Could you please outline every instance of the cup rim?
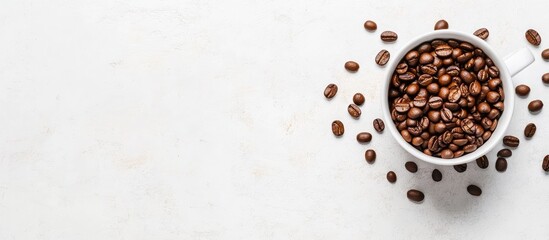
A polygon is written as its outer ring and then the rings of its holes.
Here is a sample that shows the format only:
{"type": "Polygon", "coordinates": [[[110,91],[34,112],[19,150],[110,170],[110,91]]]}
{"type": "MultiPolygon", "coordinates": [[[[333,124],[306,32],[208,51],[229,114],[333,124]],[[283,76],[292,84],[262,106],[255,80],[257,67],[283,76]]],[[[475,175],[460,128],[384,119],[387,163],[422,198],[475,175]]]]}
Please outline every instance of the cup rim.
{"type": "Polygon", "coordinates": [[[387,67],[388,71],[381,90],[382,102],[382,112],[387,128],[393,137],[406,151],[422,161],[438,165],[456,165],[471,162],[491,151],[503,137],[509,125],[514,109],[514,104],[513,85],[509,71],[504,61],[493,50],[485,41],[472,34],[465,33],[453,30],[439,30],[423,34],[411,40],[405,44],[391,60],[387,67]],[[436,39],[455,39],[469,42],[475,46],[483,50],[486,55],[491,58],[495,65],[499,69],[504,91],[504,110],[498,120],[498,125],[490,138],[479,148],[472,152],[457,158],[447,159],[440,158],[427,155],[413,147],[410,143],[404,141],[396,127],[390,115],[388,99],[388,90],[392,75],[397,65],[408,51],[424,42],[436,39]]]}

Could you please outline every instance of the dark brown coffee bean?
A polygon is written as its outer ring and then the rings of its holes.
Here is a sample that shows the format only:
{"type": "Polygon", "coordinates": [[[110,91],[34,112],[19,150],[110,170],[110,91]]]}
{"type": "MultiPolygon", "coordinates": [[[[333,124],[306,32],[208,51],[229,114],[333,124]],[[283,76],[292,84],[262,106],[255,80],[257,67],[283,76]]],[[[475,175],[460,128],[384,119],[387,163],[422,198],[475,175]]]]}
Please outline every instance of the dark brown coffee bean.
{"type": "Polygon", "coordinates": [[[451,46],[447,45],[442,45],[437,47],[436,46],[435,51],[436,55],[440,57],[447,57],[451,55],[453,51],[453,48],[451,46]]]}
{"type": "Polygon", "coordinates": [[[375,60],[375,61],[378,65],[383,66],[388,62],[390,58],[390,54],[387,50],[383,49],[376,55],[375,60]]]}
{"type": "Polygon", "coordinates": [[[412,119],[416,119],[423,115],[423,111],[420,108],[414,107],[412,108],[408,111],[408,112],[407,116],[412,119]]]}
{"type": "Polygon", "coordinates": [[[462,55],[458,56],[456,60],[460,63],[464,63],[468,61],[473,58],[474,54],[470,52],[466,52],[468,53],[460,54],[462,55]]]}
{"type": "Polygon", "coordinates": [[[470,192],[468,193],[474,196],[480,196],[482,193],[482,191],[478,186],[474,185],[470,185],[467,187],[467,191],[470,192]]]}
{"type": "Polygon", "coordinates": [[[503,144],[510,147],[518,147],[520,142],[518,138],[514,136],[513,136],[508,135],[503,138],[503,144]]]}
{"type": "Polygon", "coordinates": [[[413,96],[417,94],[418,93],[420,89],[419,85],[415,82],[414,82],[407,86],[405,90],[406,92],[409,96],[413,96]]]}
{"type": "Polygon", "coordinates": [[[393,42],[397,40],[398,36],[395,32],[391,31],[385,31],[381,33],[380,37],[382,41],[387,42],[393,42]]]}
{"type": "Polygon", "coordinates": [[[386,176],[387,180],[391,183],[392,183],[396,182],[397,178],[396,174],[392,171],[389,171],[386,176]]]}
{"type": "Polygon", "coordinates": [[[336,120],[332,122],[332,131],[335,136],[340,136],[344,134],[344,126],[342,122],[338,120],[336,120]]]}
{"type": "Polygon", "coordinates": [[[434,30],[448,29],[449,27],[449,25],[447,21],[443,20],[438,20],[440,21],[437,21],[434,27],[434,30]]]}
{"type": "Polygon", "coordinates": [[[407,72],[408,70],[408,65],[405,63],[399,63],[401,64],[397,65],[396,69],[396,73],[401,74],[403,74],[407,72]]]}
{"type": "Polygon", "coordinates": [[[507,160],[504,158],[498,158],[496,162],[495,167],[498,172],[505,172],[507,168],[507,160]]]}
{"type": "Polygon", "coordinates": [[[534,123],[531,123],[527,124],[527,125],[524,130],[524,134],[526,138],[530,138],[534,136],[535,133],[537,128],[535,124],[534,123]]]}
{"type": "Polygon", "coordinates": [[[432,53],[426,52],[425,52],[421,54],[419,59],[419,63],[422,64],[428,64],[432,63],[434,59],[433,55],[430,54],[432,53]]]}
{"type": "Polygon", "coordinates": [[[427,89],[427,91],[431,94],[438,94],[439,90],[440,90],[439,85],[435,83],[432,83],[428,85],[426,89],[427,89]]]}
{"type": "Polygon", "coordinates": [[[410,72],[407,72],[404,74],[399,75],[399,79],[405,81],[410,81],[415,79],[416,75],[410,72]]]}
{"type": "Polygon", "coordinates": [[[376,118],[373,122],[374,129],[378,132],[382,133],[385,127],[383,120],[379,118],[376,118]]]}
{"type": "MultiPolygon", "coordinates": [[[[490,77],[494,78],[499,77],[499,68],[498,68],[495,66],[491,66],[488,70],[488,72],[490,76],[490,77]]],[[[501,83],[501,79],[499,82],[501,83]]]]}
{"type": "Polygon", "coordinates": [[[471,43],[467,42],[463,42],[461,43],[460,43],[459,47],[463,50],[469,52],[471,52],[475,50],[474,44],[473,46],[471,43]]]}
{"type": "Polygon", "coordinates": [[[376,152],[374,150],[370,149],[368,149],[365,153],[365,158],[367,162],[371,164],[375,162],[376,158],[376,152]]]}
{"type": "Polygon", "coordinates": [[[412,173],[416,173],[418,169],[417,164],[413,162],[409,161],[405,163],[405,167],[408,171],[412,173]]]}
{"type": "Polygon", "coordinates": [[[512,151],[510,149],[504,148],[506,149],[501,149],[501,150],[497,152],[497,157],[501,157],[506,158],[512,156],[512,151]]]}
{"type": "Polygon", "coordinates": [[[363,143],[367,143],[371,141],[372,139],[372,135],[370,133],[366,132],[362,132],[358,134],[357,133],[356,139],[358,142],[363,143]]]}
{"type": "Polygon", "coordinates": [[[434,169],[432,173],[432,179],[436,182],[440,182],[442,179],[442,174],[438,169],[434,169]]]}
{"type": "Polygon", "coordinates": [[[485,169],[489,166],[489,162],[487,157],[484,154],[483,156],[477,159],[476,162],[479,167],[483,169],[485,169]]]}
{"type": "Polygon", "coordinates": [[[527,96],[529,94],[530,90],[530,89],[527,85],[521,84],[522,85],[518,85],[515,89],[516,94],[520,96],[527,96]]]}
{"type": "Polygon", "coordinates": [[[449,102],[454,103],[460,100],[461,96],[461,90],[458,88],[453,88],[449,90],[448,100],[449,102]]]}
{"type": "Polygon", "coordinates": [[[525,34],[525,36],[528,42],[533,45],[535,46],[539,46],[541,42],[541,38],[537,31],[533,29],[528,29],[525,34]]]}
{"type": "Polygon", "coordinates": [[[489,76],[488,71],[483,69],[481,70],[477,73],[477,77],[479,81],[484,82],[487,80],[488,80],[489,76]]]}
{"type": "Polygon", "coordinates": [[[333,84],[329,84],[325,89],[324,92],[324,96],[329,99],[333,98],[336,94],[338,90],[338,89],[337,85],[333,84]]]}
{"type": "Polygon", "coordinates": [[[542,82],[546,84],[549,84],[549,73],[546,73],[542,75],[542,82]]]}
{"type": "Polygon", "coordinates": [[[451,110],[445,107],[440,111],[440,113],[441,119],[445,122],[451,122],[453,118],[453,114],[452,114],[451,110]]]}
{"type": "Polygon", "coordinates": [[[359,118],[361,114],[361,111],[359,107],[355,104],[350,104],[348,107],[348,112],[351,116],[355,118],[359,118]]]}
{"type": "Polygon", "coordinates": [[[486,65],[486,63],[484,59],[485,58],[480,57],[476,57],[474,61],[473,71],[476,72],[480,71],[482,68],[483,70],[486,65]]]}
{"type": "Polygon", "coordinates": [[[458,172],[460,173],[465,172],[467,168],[467,164],[461,164],[457,165],[454,165],[454,169],[458,172]]]}
{"type": "Polygon", "coordinates": [[[549,60],[549,48],[544,50],[543,50],[541,54],[542,58],[545,60],[549,60]]]}
{"type": "Polygon", "coordinates": [[[465,70],[461,70],[460,74],[460,78],[466,83],[472,83],[475,79],[476,78],[475,75],[471,74],[470,72],[465,70]]]}
{"type": "Polygon", "coordinates": [[[463,150],[465,153],[469,153],[475,151],[477,148],[477,146],[473,144],[470,144],[465,146],[464,145],[463,150]]]}
{"type": "Polygon", "coordinates": [[[353,61],[347,61],[344,66],[346,70],[350,71],[351,72],[355,72],[359,70],[359,64],[353,61]]]}
{"type": "Polygon", "coordinates": [[[530,112],[537,112],[541,110],[542,110],[543,106],[543,102],[540,100],[533,100],[528,104],[528,108],[530,112]]]}
{"type": "Polygon", "coordinates": [[[410,51],[405,55],[405,60],[407,61],[408,65],[413,67],[417,65],[419,57],[419,52],[414,50],[410,51]]]}
{"type": "Polygon", "coordinates": [[[454,157],[454,153],[450,150],[449,149],[445,149],[440,152],[440,154],[441,158],[446,159],[450,159],[454,157]]]}
{"type": "Polygon", "coordinates": [[[546,155],[543,160],[542,165],[542,169],[547,172],[549,172],[549,155],[546,155]]]}
{"type": "Polygon", "coordinates": [[[407,192],[407,198],[412,201],[415,202],[422,202],[424,200],[425,196],[421,191],[413,189],[412,189],[407,192]]]}
{"type": "Polygon", "coordinates": [[[353,97],[353,102],[357,105],[361,105],[363,104],[365,100],[364,96],[360,93],[355,93],[353,97]]]}
{"type": "Polygon", "coordinates": [[[486,96],[486,101],[490,103],[495,103],[499,101],[500,100],[500,96],[498,92],[493,91],[489,91],[486,96]]]}
{"type": "Polygon", "coordinates": [[[375,31],[377,29],[377,25],[374,21],[370,20],[367,20],[364,24],[364,28],[369,31],[375,31]]]}
{"type": "Polygon", "coordinates": [[[481,28],[477,30],[474,33],[474,35],[484,40],[488,38],[489,34],[489,33],[488,29],[484,28],[481,28]]]}
{"type": "Polygon", "coordinates": [[[401,135],[406,142],[411,142],[412,138],[412,137],[408,131],[407,130],[403,130],[399,133],[401,133],[401,135]]]}

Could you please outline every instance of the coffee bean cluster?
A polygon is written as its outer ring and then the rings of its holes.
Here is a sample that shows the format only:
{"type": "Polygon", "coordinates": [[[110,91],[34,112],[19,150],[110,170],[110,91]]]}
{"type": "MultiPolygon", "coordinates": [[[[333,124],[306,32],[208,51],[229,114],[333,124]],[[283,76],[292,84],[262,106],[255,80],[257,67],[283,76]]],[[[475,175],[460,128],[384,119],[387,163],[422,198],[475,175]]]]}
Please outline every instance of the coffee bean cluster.
{"type": "Polygon", "coordinates": [[[430,42],[426,42],[409,51],[396,67],[392,76],[389,92],[389,102],[392,119],[404,140],[425,154],[446,159],[455,158],[474,151],[487,141],[497,126],[498,120],[504,109],[504,94],[502,81],[499,77],[499,69],[483,51],[470,43],[452,39],[438,39],[430,42]]]}

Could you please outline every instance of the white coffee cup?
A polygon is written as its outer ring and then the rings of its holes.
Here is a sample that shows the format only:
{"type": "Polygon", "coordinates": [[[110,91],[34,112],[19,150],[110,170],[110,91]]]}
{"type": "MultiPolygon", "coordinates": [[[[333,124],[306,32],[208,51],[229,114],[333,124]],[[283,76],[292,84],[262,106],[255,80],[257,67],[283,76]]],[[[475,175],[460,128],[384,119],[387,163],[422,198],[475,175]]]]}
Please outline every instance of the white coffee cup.
{"type": "Polygon", "coordinates": [[[398,53],[391,56],[391,61],[387,67],[387,74],[381,90],[383,118],[390,133],[405,150],[417,158],[423,161],[439,165],[455,165],[470,162],[484,155],[500,143],[509,125],[513,112],[515,95],[512,77],[533,62],[534,58],[530,51],[526,48],[521,49],[504,58],[500,58],[485,41],[473,35],[452,30],[438,30],[418,37],[407,43],[398,53]],[[499,69],[500,73],[499,77],[502,81],[505,96],[504,103],[504,110],[499,118],[497,127],[490,138],[480,147],[472,152],[456,158],[450,159],[444,159],[427,155],[413,147],[412,145],[404,140],[392,120],[388,100],[388,92],[392,75],[399,62],[405,55],[409,51],[424,42],[435,40],[436,39],[455,39],[468,42],[483,50],[486,55],[491,58],[494,63],[499,69]]]}

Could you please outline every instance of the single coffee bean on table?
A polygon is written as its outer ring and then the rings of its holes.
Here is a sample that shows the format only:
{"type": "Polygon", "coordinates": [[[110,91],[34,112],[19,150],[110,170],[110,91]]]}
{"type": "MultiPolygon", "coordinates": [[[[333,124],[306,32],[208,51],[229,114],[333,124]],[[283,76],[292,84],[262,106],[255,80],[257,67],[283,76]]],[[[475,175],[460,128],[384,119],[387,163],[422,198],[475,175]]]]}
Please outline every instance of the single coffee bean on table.
{"type": "Polygon", "coordinates": [[[344,66],[346,70],[350,71],[351,72],[355,72],[359,70],[359,64],[357,62],[351,61],[347,61],[344,66]]]}
{"type": "Polygon", "coordinates": [[[522,84],[520,85],[518,85],[515,89],[516,94],[520,96],[527,96],[530,92],[530,87],[526,85],[522,84]]]}
{"type": "Polygon", "coordinates": [[[365,153],[365,158],[367,162],[371,164],[375,162],[376,156],[376,152],[372,149],[368,149],[365,153]]]}
{"type": "Polygon", "coordinates": [[[365,101],[365,97],[360,93],[356,93],[353,97],[353,102],[357,105],[362,105],[365,101]]]}
{"type": "Polygon", "coordinates": [[[543,160],[542,165],[542,169],[547,172],[549,172],[549,155],[546,155],[543,160]]]}
{"type": "Polygon", "coordinates": [[[503,143],[505,146],[514,147],[514,148],[519,146],[520,141],[517,137],[509,135],[503,137],[503,143]]]}
{"type": "Polygon", "coordinates": [[[498,172],[505,172],[507,168],[507,160],[504,158],[498,158],[496,161],[495,167],[498,172]]]}
{"type": "Polygon", "coordinates": [[[479,168],[484,169],[485,169],[489,166],[489,162],[488,158],[484,155],[483,156],[477,159],[476,158],[476,162],[479,168]]]}
{"type": "Polygon", "coordinates": [[[333,98],[336,94],[338,90],[338,86],[332,83],[327,86],[324,91],[324,96],[329,99],[333,98]]]}
{"type": "Polygon", "coordinates": [[[467,188],[467,190],[471,195],[476,196],[480,196],[482,193],[482,191],[478,186],[474,185],[469,185],[467,188]]]}
{"type": "Polygon", "coordinates": [[[418,167],[416,163],[411,161],[409,161],[405,163],[405,167],[408,171],[412,173],[416,173],[418,169],[418,167]]]}
{"type": "Polygon", "coordinates": [[[398,35],[395,32],[391,31],[385,31],[381,33],[380,37],[382,41],[387,42],[393,42],[397,40],[398,39],[398,35]]]}
{"type": "Polygon", "coordinates": [[[363,143],[367,143],[371,141],[372,139],[372,135],[368,132],[362,132],[358,134],[357,133],[356,139],[358,142],[363,143]]]}
{"type": "Polygon", "coordinates": [[[536,125],[534,123],[531,123],[527,124],[524,130],[524,134],[526,138],[530,138],[533,137],[537,129],[536,125]]]}
{"type": "Polygon", "coordinates": [[[502,157],[506,158],[512,156],[512,151],[510,149],[506,149],[507,148],[503,149],[502,148],[499,152],[498,150],[497,157],[502,157]]]}
{"type": "Polygon", "coordinates": [[[528,108],[530,112],[536,112],[541,111],[543,107],[543,103],[542,101],[538,99],[539,100],[535,100],[531,101],[528,105],[528,108]]]}
{"type": "Polygon", "coordinates": [[[376,118],[375,120],[374,118],[373,125],[375,130],[380,133],[384,131],[385,125],[382,119],[378,118],[376,118]]]}
{"type": "Polygon", "coordinates": [[[364,24],[364,28],[369,31],[375,31],[377,29],[377,25],[374,21],[370,20],[367,20],[364,24]]]}
{"type": "Polygon", "coordinates": [[[396,172],[395,174],[393,171],[389,171],[386,176],[387,180],[391,183],[395,183],[397,180],[396,172]]]}
{"type": "Polygon", "coordinates": [[[528,42],[533,45],[535,46],[539,46],[541,42],[541,38],[539,34],[536,30],[532,29],[528,29],[525,34],[525,36],[528,42]]]}
{"type": "Polygon", "coordinates": [[[376,55],[375,60],[376,64],[383,66],[388,62],[390,58],[390,54],[387,50],[383,49],[376,55]]]}
{"type": "Polygon", "coordinates": [[[465,172],[467,168],[467,164],[461,164],[457,165],[454,165],[454,169],[458,172],[460,173],[465,172]]]}
{"type": "Polygon", "coordinates": [[[434,27],[434,30],[448,29],[449,27],[449,25],[447,21],[445,20],[440,20],[438,21],[437,21],[434,27]]]}
{"type": "Polygon", "coordinates": [[[484,40],[488,38],[489,34],[489,33],[488,29],[484,28],[481,28],[477,30],[474,33],[474,35],[484,40]]]}
{"type": "Polygon", "coordinates": [[[348,112],[351,116],[355,118],[359,118],[361,114],[361,111],[359,107],[355,104],[350,104],[348,107],[348,112]]]}
{"type": "Polygon", "coordinates": [[[549,84],[549,73],[546,73],[542,75],[542,82],[546,84],[549,84]]]}
{"type": "Polygon", "coordinates": [[[549,48],[544,50],[543,50],[541,54],[542,58],[545,60],[549,60],[549,48]]]}
{"type": "Polygon", "coordinates": [[[442,179],[442,172],[441,174],[440,170],[436,169],[434,169],[432,173],[432,179],[436,182],[440,182],[442,179]]]}
{"type": "Polygon", "coordinates": [[[336,120],[332,122],[332,131],[335,136],[342,136],[344,133],[344,127],[343,123],[339,120],[336,120]]]}
{"type": "Polygon", "coordinates": [[[425,196],[421,191],[414,189],[412,189],[407,192],[407,198],[412,201],[416,202],[420,202],[424,200],[425,196]]]}

